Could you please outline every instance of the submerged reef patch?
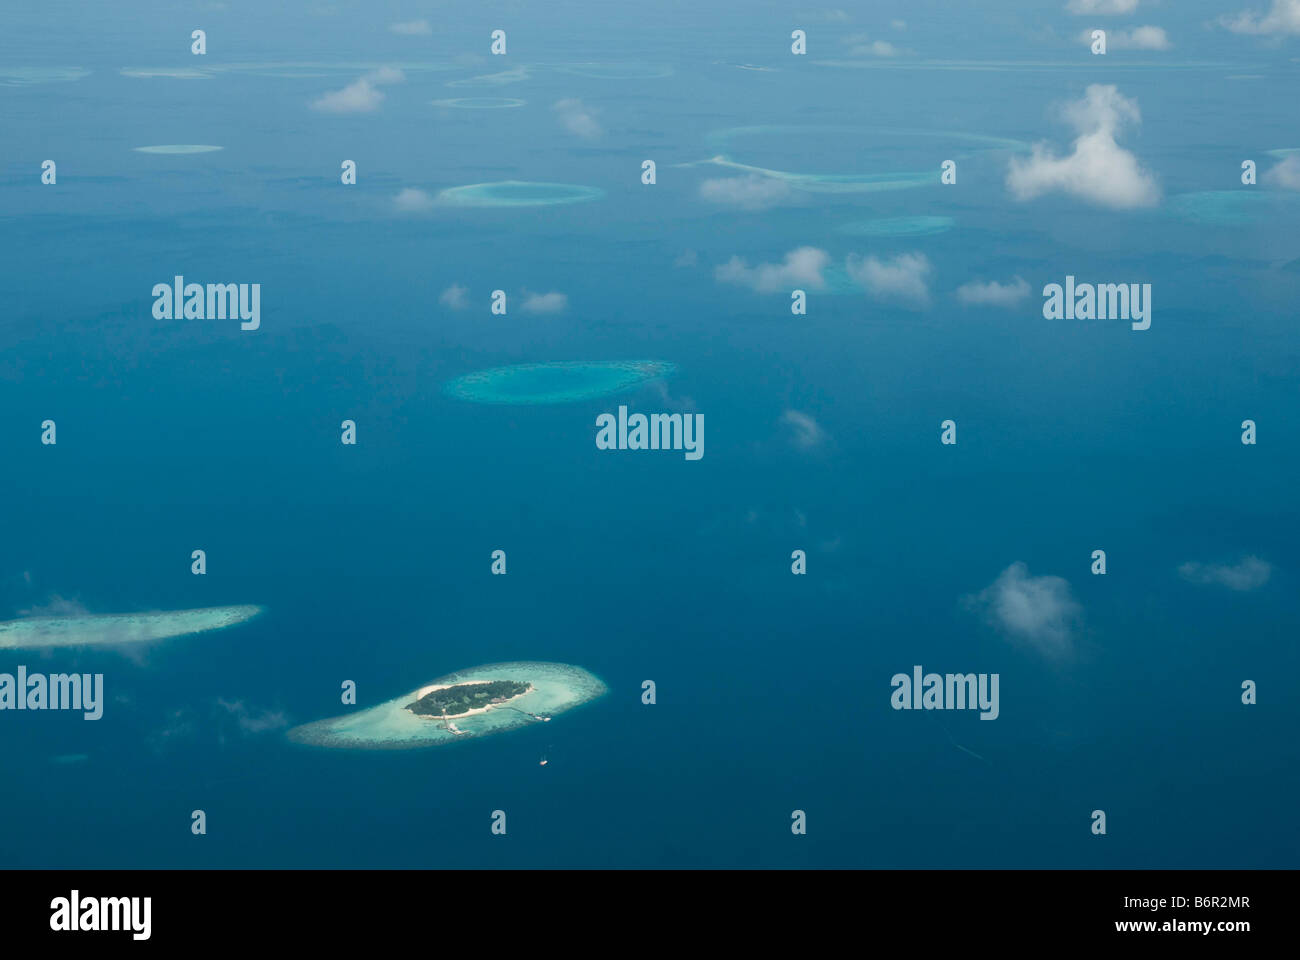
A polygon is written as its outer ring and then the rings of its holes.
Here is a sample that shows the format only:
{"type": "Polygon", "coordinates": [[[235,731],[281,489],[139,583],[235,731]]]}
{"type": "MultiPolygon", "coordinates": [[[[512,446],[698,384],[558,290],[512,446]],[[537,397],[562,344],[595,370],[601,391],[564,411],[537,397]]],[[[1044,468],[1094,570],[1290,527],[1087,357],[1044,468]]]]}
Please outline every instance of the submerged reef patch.
{"type": "Polygon", "coordinates": [[[434,100],[431,104],[435,106],[460,109],[497,109],[521,107],[525,105],[527,101],[516,98],[473,97],[434,100]]]}
{"type": "Polygon", "coordinates": [[[943,216],[912,216],[906,217],[884,218],[850,222],[837,227],[837,232],[848,235],[881,238],[926,236],[944,233],[951,229],[955,223],[954,218],[943,216]]]}
{"type": "Polygon", "coordinates": [[[256,604],[156,612],[96,615],[43,616],[0,622],[0,649],[130,644],[146,642],[221,629],[252,619],[263,611],[256,604]]]}
{"type": "Polygon", "coordinates": [[[194,144],[170,144],[166,145],[158,145],[134,147],[134,151],[148,154],[163,155],[182,155],[199,154],[219,151],[225,149],[221,146],[194,144]]]}
{"type": "Polygon", "coordinates": [[[1224,226],[1242,226],[1262,223],[1289,210],[1293,212],[1300,194],[1252,189],[1247,190],[1206,191],[1177,194],[1169,198],[1168,208],[1175,216],[1192,222],[1224,226]]]}
{"type": "Polygon", "coordinates": [[[458,399],[481,403],[531,405],[575,402],[609,395],[647,381],[669,375],[675,371],[675,365],[661,361],[566,361],[508,366],[474,372],[451,380],[444,387],[445,393],[458,399]]]}

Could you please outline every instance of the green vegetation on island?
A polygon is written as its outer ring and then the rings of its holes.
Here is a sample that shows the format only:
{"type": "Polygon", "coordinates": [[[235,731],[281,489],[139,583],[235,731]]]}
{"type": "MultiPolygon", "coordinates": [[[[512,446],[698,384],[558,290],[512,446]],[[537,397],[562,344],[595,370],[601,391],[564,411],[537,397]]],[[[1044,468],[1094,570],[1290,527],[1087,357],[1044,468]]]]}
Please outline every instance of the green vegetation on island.
{"type": "Polygon", "coordinates": [[[475,682],[459,684],[433,691],[406,705],[407,709],[418,715],[440,717],[444,715],[452,717],[501,702],[528,692],[530,684],[511,680],[495,680],[486,682],[475,682]]]}

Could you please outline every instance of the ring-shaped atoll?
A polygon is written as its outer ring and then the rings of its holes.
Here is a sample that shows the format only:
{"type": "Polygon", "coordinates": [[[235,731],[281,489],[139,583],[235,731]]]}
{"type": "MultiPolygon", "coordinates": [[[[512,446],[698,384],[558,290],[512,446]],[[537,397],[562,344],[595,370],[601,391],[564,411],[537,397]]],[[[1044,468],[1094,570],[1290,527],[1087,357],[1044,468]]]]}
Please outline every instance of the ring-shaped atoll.
{"type": "Polygon", "coordinates": [[[384,68],[398,70],[405,73],[449,72],[460,69],[456,64],[423,61],[411,62],[357,62],[351,61],[317,62],[268,61],[264,62],[239,62],[209,65],[203,69],[220,72],[288,79],[321,79],[344,76],[351,74],[366,74],[384,68]]]}
{"type": "Polygon", "coordinates": [[[446,82],[446,86],[458,88],[473,87],[497,87],[529,79],[531,75],[529,66],[524,65],[496,73],[480,75],[446,82]]]}
{"type": "Polygon", "coordinates": [[[562,72],[595,79],[614,80],[646,80],[667,78],[673,75],[674,71],[671,65],[630,61],[625,63],[609,62],[588,62],[553,64],[553,68],[562,72]]]}
{"type": "Polygon", "coordinates": [[[480,97],[466,97],[464,98],[456,98],[440,99],[432,101],[432,105],[442,107],[458,109],[500,109],[521,107],[526,104],[526,100],[515,98],[480,97]]]}
{"type": "Polygon", "coordinates": [[[832,134],[845,137],[904,138],[932,138],[969,144],[972,149],[968,154],[954,154],[955,159],[974,154],[1008,150],[1027,151],[1031,146],[1023,141],[989,135],[949,131],[862,128],[834,125],[749,125],[712,131],[705,140],[709,147],[722,152],[697,163],[711,164],[783,181],[802,192],[822,194],[866,193],[938,185],[940,181],[936,168],[873,173],[803,173],[774,169],[738,162],[731,154],[733,142],[742,138],[765,135],[796,136],[812,134],[832,134]]]}
{"type": "Polygon", "coordinates": [[[437,195],[437,202],[445,205],[465,207],[503,207],[548,206],[599,200],[605,196],[605,191],[599,188],[572,184],[520,181],[510,180],[466,185],[443,189],[437,195]]]}
{"type": "Polygon", "coordinates": [[[90,70],[79,67],[56,67],[0,66],[0,86],[29,86],[50,83],[71,82],[79,80],[91,74],[90,70]]]}

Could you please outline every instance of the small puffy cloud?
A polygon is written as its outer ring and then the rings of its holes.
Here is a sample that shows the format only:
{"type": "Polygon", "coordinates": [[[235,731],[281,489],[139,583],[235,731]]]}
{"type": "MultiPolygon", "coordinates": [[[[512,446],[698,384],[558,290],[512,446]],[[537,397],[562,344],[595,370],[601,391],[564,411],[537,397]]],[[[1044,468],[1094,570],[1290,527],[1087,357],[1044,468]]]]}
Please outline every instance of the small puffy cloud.
{"type": "Polygon", "coordinates": [[[1115,134],[1127,123],[1138,124],[1141,119],[1137,102],[1121,95],[1114,85],[1089,85],[1083,99],[1066,104],[1061,117],[1079,133],[1070,154],[1058,158],[1046,144],[1034,144],[1030,158],[1012,157],[1006,184],[1017,200],[1025,201],[1053,192],[1063,192],[1100,205],[1120,209],[1154,205],[1160,197],[1159,186],[1150,172],[1143,169],[1135,156],[1118,145],[1115,134]]]}
{"type": "Polygon", "coordinates": [[[760,264],[751,268],[746,261],[737,256],[715,269],[715,278],[720,282],[747,286],[761,293],[767,293],[804,287],[824,288],[823,272],[830,260],[829,254],[815,247],[801,247],[786,254],[784,262],[779,264],[760,264]]]}
{"type": "Polygon", "coordinates": [[[1292,190],[1300,190],[1300,154],[1291,154],[1286,157],[1278,164],[1264,174],[1264,182],[1270,185],[1292,190]]]}
{"type": "Polygon", "coordinates": [[[1178,568],[1179,575],[1192,583],[1219,585],[1235,591],[1249,591],[1261,587],[1269,580],[1272,570],[1271,564],[1255,556],[1246,556],[1234,565],[1207,564],[1189,561],[1178,568]]]}
{"type": "Polygon", "coordinates": [[[827,434],[814,418],[804,413],[789,408],[782,414],[779,423],[789,431],[791,442],[796,446],[805,450],[810,450],[822,446],[827,438],[827,434]]]}
{"type": "Polygon", "coordinates": [[[443,305],[455,310],[460,310],[468,307],[468,288],[454,283],[440,294],[439,301],[443,305]]]}
{"type": "Polygon", "coordinates": [[[169,712],[165,725],[153,731],[146,737],[146,741],[156,753],[161,753],[170,748],[194,737],[199,728],[194,719],[194,712],[186,707],[169,712]]]}
{"type": "Polygon", "coordinates": [[[1166,50],[1172,46],[1163,28],[1156,26],[1149,25],[1137,27],[1128,33],[1121,32],[1116,38],[1122,46],[1136,49],[1159,50],[1166,50]]]}
{"type": "Polygon", "coordinates": [[[1139,4],[1139,0],[1069,0],[1066,7],[1068,12],[1078,15],[1125,15],[1135,12],[1139,4]]]}
{"type": "Polygon", "coordinates": [[[673,266],[677,268],[693,267],[697,265],[698,261],[698,255],[694,249],[687,249],[674,260],[673,266]]]}
{"type": "Polygon", "coordinates": [[[1081,608],[1073,598],[1067,580],[1053,576],[1031,577],[1025,563],[1017,561],[1006,568],[991,585],[978,593],[964,598],[964,604],[970,609],[984,616],[991,625],[1009,639],[1027,646],[1050,658],[1064,657],[1072,651],[1072,635],[1081,615],[1081,608]]]}
{"type": "Polygon", "coordinates": [[[907,26],[906,22],[901,19],[894,19],[890,21],[892,27],[897,30],[905,30],[907,26]]]}
{"type": "Polygon", "coordinates": [[[524,301],[521,308],[525,313],[542,314],[552,314],[561,312],[567,308],[568,300],[565,294],[558,292],[550,292],[543,294],[529,294],[524,301]]]}
{"type": "Polygon", "coordinates": [[[860,33],[847,36],[842,41],[850,46],[850,55],[857,56],[891,57],[901,55],[903,51],[887,41],[878,40],[872,41],[867,34],[860,33]]]}
{"type": "Polygon", "coordinates": [[[288,720],[282,711],[265,711],[253,709],[246,706],[242,700],[228,701],[218,697],[216,702],[219,707],[236,720],[239,730],[248,736],[279,729],[288,725],[288,720]]]}
{"type": "Polygon", "coordinates": [[[899,301],[916,308],[928,307],[930,298],[926,280],[932,269],[930,262],[923,253],[905,253],[884,261],[871,255],[864,259],[851,254],[846,260],[846,268],[851,278],[879,298],[899,301]]]}
{"type": "Polygon", "coordinates": [[[399,212],[408,213],[421,213],[430,211],[436,204],[434,197],[424,190],[413,188],[404,188],[394,199],[394,206],[399,212]]]}
{"type": "Polygon", "coordinates": [[[91,614],[80,601],[66,599],[56,594],[51,596],[45,605],[35,605],[27,609],[18,610],[19,615],[23,617],[80,616],[86,616],[91,614]]]}
{"type": "Polygon", "coordinates": [[[697,408],[692,397],[684,395],[672,395],[663,379],[655,379],[647,385],[657,396],[666,409],[677,411],[693,411],[697,408]]]}
{"type": "Polygon", "coordinates": [[[432,35],[432,29],[430,23],[426,20],[421,19],[413,21],[394,23],[389,26],[389,30],[393,33],[400,35],[412,36],[421,35],[432,35]]]}
{"type": "Polygon", "coordinates": [[[373,83],[363,77],[340,90],[324,94],[312,104],[314,110],[331,113],[350,113],[371,112],[377,109],[384,98],[383,92],[377,89],[373,83]]]}
{"type": "Polygon", "coordinates": [[[900,55],[903,51],[886,41],[876,40],[865,46],[854,48],[852,52],[859,55],[864,54],[882,57],[892,57],[900,55]]]}
{"type": "Polygon", "coordinates": [[[1029,294],[1031,288],[1023,278],[1016,276],[1010,283],[1004,284],[993,281],[985,283],[974,281],[964,284],[957,289],[957,297],[960,302],[969,305],[981,305],[1005,307],[1015,306],[1029,294]]]}
{"type": "Polygon", "coordinates": [[[561,125],[571,133],[585,139],[596,139],[602,135],[602,130],[595,117],[595,111],[587,107],[579,99],[565,99],[556,102],[552,109],[558,114],[561,125]]]}
{"type": "Polygon", "coordinates": [[[763,210],[788,201],[793,193],[788,183],[780,179],[751,174],[746,176],[710,179],[701,183],[699,191],[701,198],[711,203],[747,210],[763,210]]]}
{"type": "MultiPolygon", "coordinates": [[[[1110,30],[1106,31],[1108,49],[1167,50],[1172,46],[1164,29],[1157,26],[1139,26],[1130,31],[1118,30],[1110,30]]],[[[1093,43],[1091,31],[1085,30],[1078,36],[1078,40],[1085,45],[1093,43]]]]}
{"type": "Polygon", "coordinates": [[[1300,35],[1300,0],[1272,0],[1272,4],[1268,12],[1262,16],[1256,11],[1243,11],[1234,16],[1222,18],[1220,22],[1230,31],[1243,34],[1262,35],[1300,35]]]}
{"type": "Polygon", "coordinates": [[[378,109],[385,96],[378,86],[401,82],[405,79],[403,73],[396,68],[383,67],[362,77],[338,91],[327,93],[312,103],[312,108],[321,112],[334,113],[353,113],[372,112],[378,109]]]}

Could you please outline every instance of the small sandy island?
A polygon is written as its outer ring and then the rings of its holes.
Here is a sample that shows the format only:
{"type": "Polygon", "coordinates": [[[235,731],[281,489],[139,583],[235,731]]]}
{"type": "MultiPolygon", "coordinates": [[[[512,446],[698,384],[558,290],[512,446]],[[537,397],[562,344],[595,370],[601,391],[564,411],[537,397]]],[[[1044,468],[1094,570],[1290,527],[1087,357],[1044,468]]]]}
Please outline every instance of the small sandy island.
{"type": "Polygon", "coordinates": [[[431,693],[444,690],[459,690],[490,686],[494,681],[483,680],[457,684],[432,684],[422,688],[415,693],[415,701],[404,708],[427,720],[440,721],[445,718],[455,720],[475,715],[484,714],[501,707],[507,706],[534,691],[532,683],[524,683],[526,689],[511,696],[492,698],[486,705],[456,712],[445,712],[440,714],[428,713],[420,713],[413,709],[417,703],[423,700],[431,693]]]}
{"type": "Polygon", "coordinates": [[[545,722],[604,695],[608,689],[601,679],[580,667],[559,663],[527,661],[483,665],[440,677],[405,695],[343,715],[294,727],[287,735],[290,740],[315,746],[357,749],[405,749],[449,744],[545,722]],[[488,696],[488,703],[480,703],[486,690],[478,689],[490,684],[496,690],[517,691],[505,697],[488,696]],[[453,695],[439,699],[439,692],[449,692],[453,695]],[[444,705],[449,707],[445,720],[441,712],[444,705]]]}

